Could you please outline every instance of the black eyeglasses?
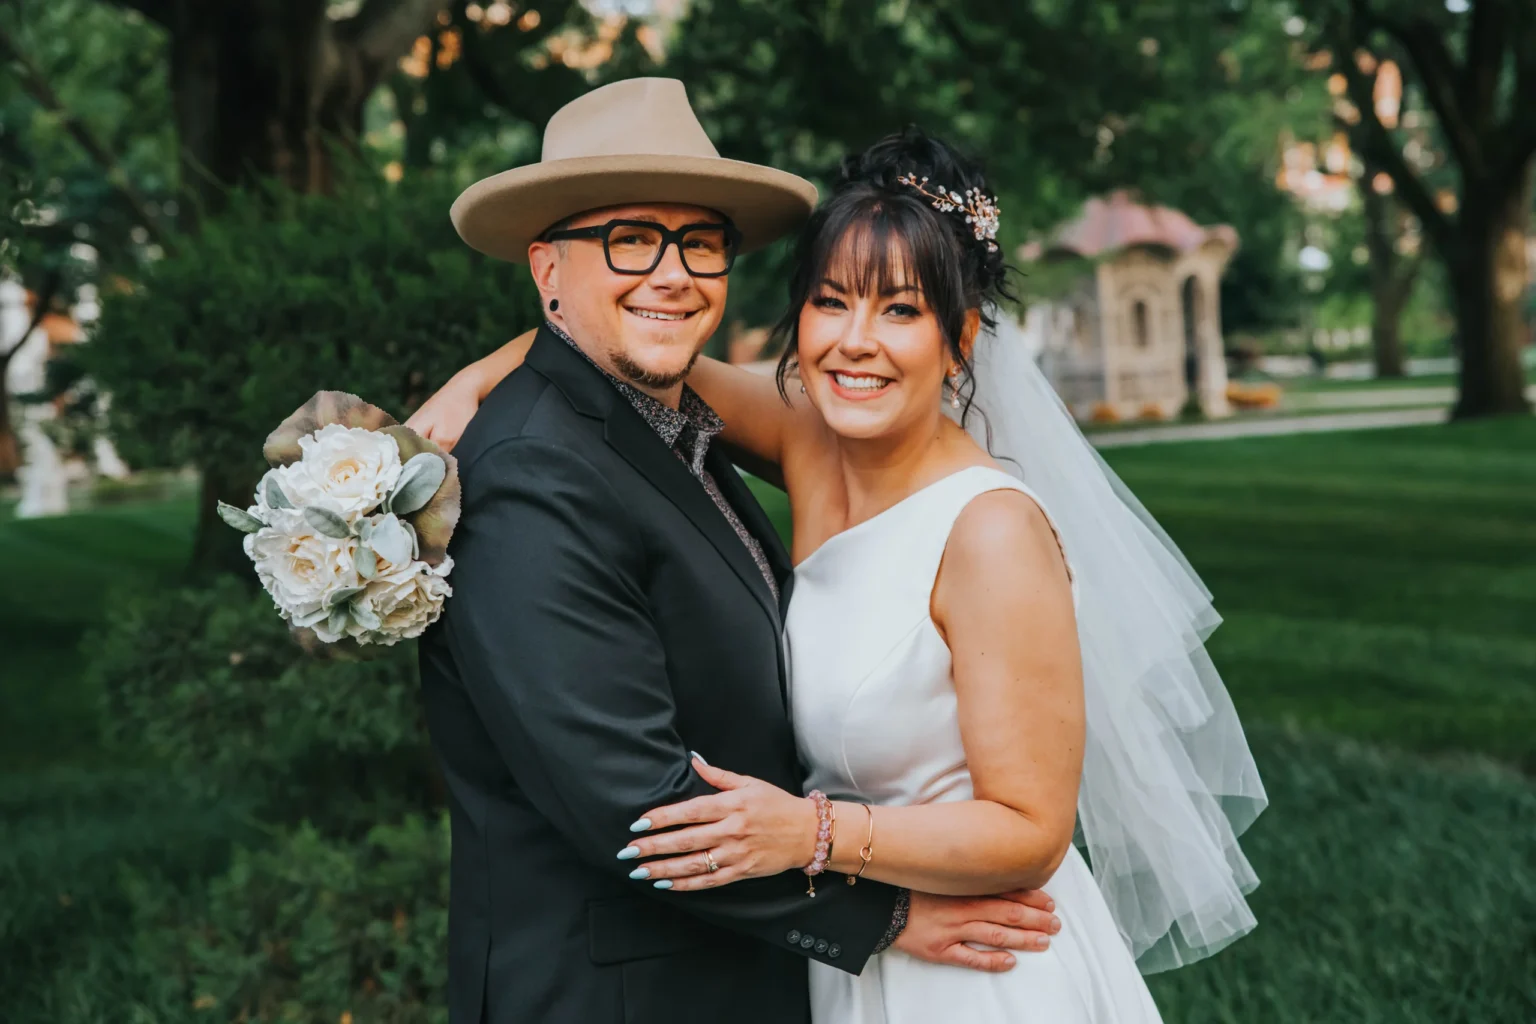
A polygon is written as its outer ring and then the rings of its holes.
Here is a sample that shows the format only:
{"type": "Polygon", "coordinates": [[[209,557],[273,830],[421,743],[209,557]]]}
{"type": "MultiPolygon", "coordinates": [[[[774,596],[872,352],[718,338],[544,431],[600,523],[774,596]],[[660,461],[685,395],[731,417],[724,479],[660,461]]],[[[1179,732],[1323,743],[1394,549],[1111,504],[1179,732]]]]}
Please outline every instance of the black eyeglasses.
{"type": "Polygon", "coordinates": [[[546,232],[543,240],[598,239],[603,242],[605,257],[610,270],[620,274],[645,275],[654,271],[661,261],[668,246],[676,244],[685,269],[693,277],[721,277],[729,273],[740,246],[741,232],[731,223],[693,223],[672,230],[654,222],[635,220],[613,220],[601,225],[546,232]]]}

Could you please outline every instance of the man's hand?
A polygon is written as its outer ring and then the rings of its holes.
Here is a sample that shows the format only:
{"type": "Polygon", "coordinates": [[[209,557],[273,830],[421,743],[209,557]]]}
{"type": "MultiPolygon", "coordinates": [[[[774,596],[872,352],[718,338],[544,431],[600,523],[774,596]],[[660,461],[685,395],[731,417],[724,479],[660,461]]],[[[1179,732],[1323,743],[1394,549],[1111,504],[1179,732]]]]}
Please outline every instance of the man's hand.
{"type": "Polygon", "coordinates": [[[1061,929],[1060,921],[1052,912],[1055,902],[1042,890],[1023,890],[994,897],[951,897],[912,892],[908,924],[892,947],[922,960],[995,973],[1007,971],[1015,965],[1015,957],[1004,949],[1037,952],[1048,949],[1050,937],[1061,929]],[[966,943],[1000,947],[996,950],[978,950],[966,943]]]}

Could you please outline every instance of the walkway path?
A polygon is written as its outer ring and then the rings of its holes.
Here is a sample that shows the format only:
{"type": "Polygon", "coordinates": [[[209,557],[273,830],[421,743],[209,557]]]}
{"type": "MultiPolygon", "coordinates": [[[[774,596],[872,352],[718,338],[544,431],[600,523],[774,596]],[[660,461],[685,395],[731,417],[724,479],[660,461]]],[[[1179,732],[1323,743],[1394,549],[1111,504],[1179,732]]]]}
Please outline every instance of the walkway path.
{"type": "Polygon", "coordinates": [[[1445,422],[1448,414],[1444,407],[1432,407],[1245,420],[1224,420],[1204,423],[1174,424],[1088,433],[1089,439],[1098,449],[1177,441],[1210,440],[1320,432],[1401,427],[1445,422]]]}
{"type": "MultiPolygon", "coordinates": [[[[1284,397],[1283,408],[1286,412],[1330,409],[1339,410],[1433,405],[1448,407],[1456,400],[1456,389],[1448,386],[1390,386],[1376,388],[1344,389],[1333,391],[1300,391],[1287,393],[1284,397]]],[[[1536,385],[1530,385],[1526,392],[1528,399],[1536,403],[1536,385]]]]}

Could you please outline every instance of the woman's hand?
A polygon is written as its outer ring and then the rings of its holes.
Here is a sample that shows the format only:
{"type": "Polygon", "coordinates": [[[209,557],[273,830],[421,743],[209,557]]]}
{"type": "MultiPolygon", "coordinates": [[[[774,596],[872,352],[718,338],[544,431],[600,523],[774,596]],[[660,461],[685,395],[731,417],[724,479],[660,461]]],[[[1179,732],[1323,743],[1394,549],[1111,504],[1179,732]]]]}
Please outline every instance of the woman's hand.
{"type": "Polygon", "coordinates": [[[458,373],[424,403],[406,422],[406,426],[435,443],[445,451],[451,451],[476,413],[480,402],[480,382],[475,366],[471,365],[458,373]]]}
{"type": "Polygon", "coordinates": [[[622,860],[662,857],[636,868],[630,877],[650,881],[658,888],[686,891],[716,887],[744,879],[774,875],[810,864],[814,855],[818,821],[815,807],[811,800],[787,792],[761,780],[717,769],[694,757],[693,766],[702,778],[721,792],[653,810],[634,825],[636,831],[652,832],[681,825],[689,827],[636,840],[619,855],[622,860]],[[711,873],[709,859],[718,867],[711,873]]]}

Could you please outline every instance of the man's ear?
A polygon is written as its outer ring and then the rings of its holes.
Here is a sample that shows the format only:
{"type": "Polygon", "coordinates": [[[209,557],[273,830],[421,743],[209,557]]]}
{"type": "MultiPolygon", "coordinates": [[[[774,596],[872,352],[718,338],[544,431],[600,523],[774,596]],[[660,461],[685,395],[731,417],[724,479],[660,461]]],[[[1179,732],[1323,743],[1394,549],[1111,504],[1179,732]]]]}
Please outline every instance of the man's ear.
{"type": "Polygon", "coordinates": [[[558,248],[553,242],[537,241],[530,245],[528,252],[532,278],[541,295],[541,302],[547,306],[549,300],[557,296],[558,288],[558,267],[560,263],[558,248]]]}
{"type": "Polygon", "coordinates": [[[976,341],[981,325],[981,318],[979,309],[973,308],[967,311],[960,341],[960,349],[966,360],[970,360],[973,354],[976,341]]]}

